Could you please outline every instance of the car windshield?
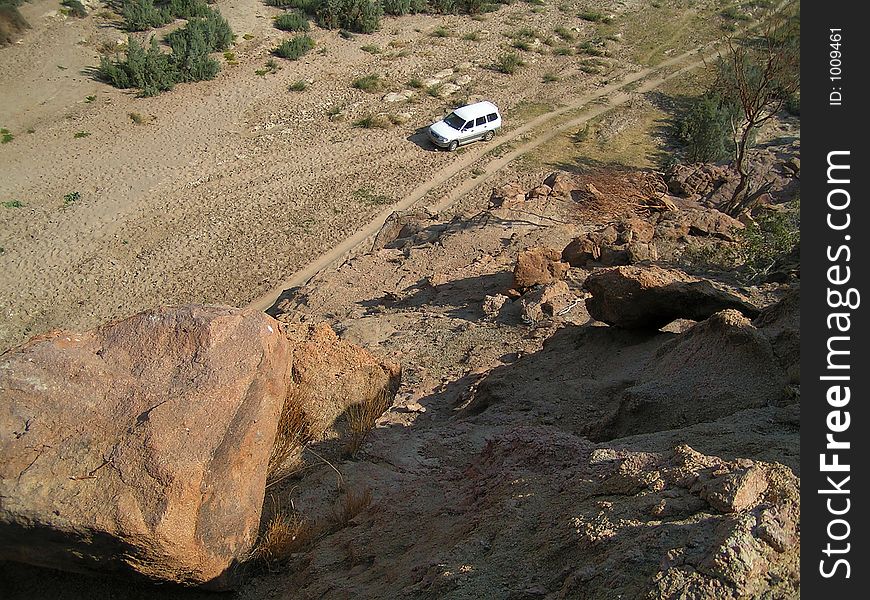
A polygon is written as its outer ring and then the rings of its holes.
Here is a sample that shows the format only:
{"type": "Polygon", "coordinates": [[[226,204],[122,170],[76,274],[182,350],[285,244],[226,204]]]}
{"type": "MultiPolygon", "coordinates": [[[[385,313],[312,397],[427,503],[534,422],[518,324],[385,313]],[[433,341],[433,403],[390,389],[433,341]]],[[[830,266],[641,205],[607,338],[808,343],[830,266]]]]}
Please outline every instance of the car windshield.
{"type": "Polygon", "coordinates": [[[464,125],[466,121],[454,113],[450,113],[444,120],[449,126],[457,130],[461,130],[464,125]]]}

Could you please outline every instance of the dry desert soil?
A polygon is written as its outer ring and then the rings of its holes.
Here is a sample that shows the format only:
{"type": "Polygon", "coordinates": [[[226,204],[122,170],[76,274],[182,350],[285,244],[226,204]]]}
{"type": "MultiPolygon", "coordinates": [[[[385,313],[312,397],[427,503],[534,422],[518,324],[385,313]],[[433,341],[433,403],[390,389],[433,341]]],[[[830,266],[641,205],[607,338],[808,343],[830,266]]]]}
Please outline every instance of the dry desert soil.
{"type": "MultiPolygon", "coordinates": [[[[35,0],[19,9],[31,25],[19,41],[0,50],[0,125],[15,137],[0,147],[0,349],[55,328],[81,329],[158,304],[197,302],[268,307],[288,285],[302,281],[364,240],[394,208],[416,206],[480,208],[492,186],[509,180],[539,181],[549,165],[515,160],[554,137],[572,135],[588,121],[622,104],[640,105],[640,119],[650,116],[648,93],[685,67],[697,66],[713,42],[722,41],[727,23],[718,1],[596,2],[607,23],[579,17],[589,2],[516,2],[474,19],[465,15],[385,17],[380,32],[346,39],[337,32],[313,28],[316,49],[298,61],[275,60],[278,70],[264,73],[272,48],[289,35],[273,27],[272,18],[282,12],[257,0],[219,0],[216,4],[238,35],[215,80],[177,86],[173,91],[147,99],[97,81],[93,73],[101,55],[127,40],[118,15],[99,2],[86,2],[90,14],[82,20],[66,16],[57,0],[35,0]],[[430,148],[421,129],[458,104],[482,98],[496,101],[505,115],[505,131],[491,143],[470,146],[452,154],[430,148]],[[493,70],[492,64],[507,51],[518,52],[526,64],[510,76],[493,70]],[[385,129],[356,127],[358,119],[383,112],[398,123],[385,129]],[[376,94],[353,88],[353,80],[368,74],[380,74],[384,84],[376,94]],[[410,99],[390,102],[389,92],[413,91],[410,99]],[[291,82],[310,82],[303,92],[288,91],[291,82]],[[510,47],[523,34],[530,50],[510,47]]],[[[617,119],[612,138],[626,125],[617,119]]],[[[642,152],[636,161],[652,166],[642,152]]]]}

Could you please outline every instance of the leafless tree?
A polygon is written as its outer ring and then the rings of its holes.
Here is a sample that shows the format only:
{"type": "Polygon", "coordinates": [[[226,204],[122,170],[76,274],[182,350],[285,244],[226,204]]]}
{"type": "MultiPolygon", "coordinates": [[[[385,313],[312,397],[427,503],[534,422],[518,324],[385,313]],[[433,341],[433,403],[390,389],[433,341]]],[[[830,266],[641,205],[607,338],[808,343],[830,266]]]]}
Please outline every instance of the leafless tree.
{"type": "Polygon", "coordinates": [[[747,152],[754,132],[783,109],[790,95],[798,91],[800,86],[799,47],[794,41],[793,23],[784,22],[769,27],[761,37],[741,43],[729,38],[727,55],[721,58],[726,68],[719,85],[730,86],[741,108],[739,116],[731,121],[735,145],[734,167],[741,177],[730,201],[722,209],[734,217],[750,209],[760,195],[771,186],[764,184],[755,190],[750,190],[750,174],[747,162],[747,152]]]}

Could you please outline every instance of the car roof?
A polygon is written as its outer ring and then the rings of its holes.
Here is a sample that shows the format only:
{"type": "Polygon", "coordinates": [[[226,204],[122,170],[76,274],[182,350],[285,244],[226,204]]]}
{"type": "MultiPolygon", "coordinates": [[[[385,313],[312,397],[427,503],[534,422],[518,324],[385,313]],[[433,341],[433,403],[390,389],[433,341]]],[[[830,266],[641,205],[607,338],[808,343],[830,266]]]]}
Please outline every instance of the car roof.
{"type": "Polygon", "coordinates": [[[486,101],[483,101],[460,107],[453,111],[456,115],[463,119],[467,120],[498,111],[497,107],[493,103],[486,101]]]}

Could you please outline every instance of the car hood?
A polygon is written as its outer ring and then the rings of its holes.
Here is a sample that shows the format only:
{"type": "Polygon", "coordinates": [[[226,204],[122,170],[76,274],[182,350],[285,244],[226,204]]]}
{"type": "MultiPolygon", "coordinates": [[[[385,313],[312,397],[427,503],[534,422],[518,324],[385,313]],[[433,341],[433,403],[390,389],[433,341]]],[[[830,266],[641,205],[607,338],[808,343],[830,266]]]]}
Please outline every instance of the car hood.
{"type": "Polygon", "coordinates": [[[429,128],[431,132],[441,137],[450,140],[456,139],[459,133],[460,132],[450,126],[442,120],[432,124],[429,128]]]}

